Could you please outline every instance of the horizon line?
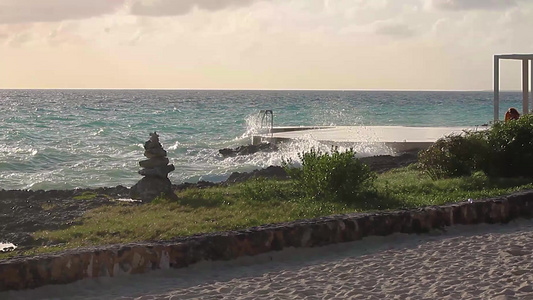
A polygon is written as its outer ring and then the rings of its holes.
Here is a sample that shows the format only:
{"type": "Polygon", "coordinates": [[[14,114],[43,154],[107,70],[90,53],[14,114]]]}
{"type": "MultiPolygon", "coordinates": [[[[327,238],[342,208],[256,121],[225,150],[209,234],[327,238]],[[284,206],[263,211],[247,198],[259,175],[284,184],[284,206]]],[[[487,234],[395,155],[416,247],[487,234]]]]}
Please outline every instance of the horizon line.
{"type": "MultiPolygon", "coordinates": [[[[389,91],[394,92],[414,92],[418,91],[423,92],[493,92],[493,90],[462,90],[440,89],[421,89],[417,90],[413,89],[266,89],[244,88],[0,88],[0,90],[127,90],[138,91],[145,90],[147,91],[151,90],[156,91],[377,91],[375,92],[381,91],[385,92],[389,91]]],[[[500,90],[500,92],[521,92],[521,90],[500,90]]]]}

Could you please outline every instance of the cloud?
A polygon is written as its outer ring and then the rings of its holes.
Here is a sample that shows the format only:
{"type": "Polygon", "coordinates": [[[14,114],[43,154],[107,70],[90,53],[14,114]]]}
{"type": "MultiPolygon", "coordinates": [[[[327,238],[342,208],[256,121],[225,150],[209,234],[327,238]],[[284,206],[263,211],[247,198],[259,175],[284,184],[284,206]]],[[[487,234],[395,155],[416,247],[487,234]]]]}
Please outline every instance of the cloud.
{"type": "Polygon", "coordinates": [[[182,15],[186,14],[196,7],[197,8],[212,11],[224,9],[230,7],[246,6],[261,0],[133,0],[131,8],[131,12],[133,15],[148,16],[167,16],[182,15]]]}
{"type": "Polygon", "coordinates": [[[32,0],[0,0],[0,24],[19,23],[46,22],[57,22],[65,20],[89,18],[115,12],[119,8],[124,4],[124,0],[32,0]]]}
{"type": "Polygon", "coordinates": [[[7,39],[6,44],[13,47],[19,47],[30,42],[30,41],[34,39],[31,33],[25,32],[24,33],[20,33],[12,36],[7,39]]]}
{"type": "Polygon", "coordinates": [[[456,11],[463,10],[497,10],[503,8],[511,7],[517,4],[517,0],[430,0],[430,6],[435,9],[456,11]]]}
{"type": "Polygon", "coordinates": [[[374,33],[381,35],[385,35],[399,37],[410,37],[416,34],[415,33],[414,30],[407,25],[401,22],[389,20],[385,21],[378,21],[374,23],[374,33]]]}

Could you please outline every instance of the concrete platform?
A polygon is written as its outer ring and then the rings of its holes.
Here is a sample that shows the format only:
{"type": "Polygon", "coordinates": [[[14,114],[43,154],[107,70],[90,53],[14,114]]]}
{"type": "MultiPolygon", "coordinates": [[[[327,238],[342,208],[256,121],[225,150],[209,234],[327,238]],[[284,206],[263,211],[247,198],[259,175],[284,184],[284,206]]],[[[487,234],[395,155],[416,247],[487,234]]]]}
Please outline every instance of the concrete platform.
{"type": "Polygon", "coordinates": [[[311,139],[325,144],[346,146],[360,144],[383,144],[398,152],[402,152],[425,149],[440,138],[452,134],[462,134],[465,130],[472,131],[484,130],[488,128],[483,126],[475,127],[416,127],[394,126],[350,126],[318,127],[309,126],[305,127],[274,127],[271,134],[266,134],[253,136],[252,141],[255,144],[262,142],[278,143],[296,140],[306,140],[311,139]]]}

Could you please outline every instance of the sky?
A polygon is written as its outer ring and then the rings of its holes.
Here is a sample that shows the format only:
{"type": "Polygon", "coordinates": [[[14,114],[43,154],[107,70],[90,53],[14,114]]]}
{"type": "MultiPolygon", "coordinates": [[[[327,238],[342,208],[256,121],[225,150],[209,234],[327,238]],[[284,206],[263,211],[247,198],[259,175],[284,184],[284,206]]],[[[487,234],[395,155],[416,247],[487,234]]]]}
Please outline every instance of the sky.
{"type": "MultiPolygon", "coordinates": [[[[529,0],[0,0],[0,88],[115,88],[138,89],[329,89],[392,90],[492,90],[492,55],[507,53],[533,53],[533,1],[529,0]]],[[[501,89],[521,89],[521,61],[506,61],[500,63],[501,89]]]]}

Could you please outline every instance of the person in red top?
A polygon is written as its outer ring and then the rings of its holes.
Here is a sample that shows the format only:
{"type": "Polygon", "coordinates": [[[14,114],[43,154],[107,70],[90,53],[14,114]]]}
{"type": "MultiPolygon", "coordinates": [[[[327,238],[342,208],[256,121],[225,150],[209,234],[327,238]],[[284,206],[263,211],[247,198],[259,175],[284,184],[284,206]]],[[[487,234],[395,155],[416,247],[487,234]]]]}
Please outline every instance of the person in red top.
{"type": "Polygon", "coordinates": [[[505,122],[509,121],[510,120],[517,120],[520,116],[520,115],[516,108],[512,107],[510,108],[509,108],[505,114],[505,122]]]}

